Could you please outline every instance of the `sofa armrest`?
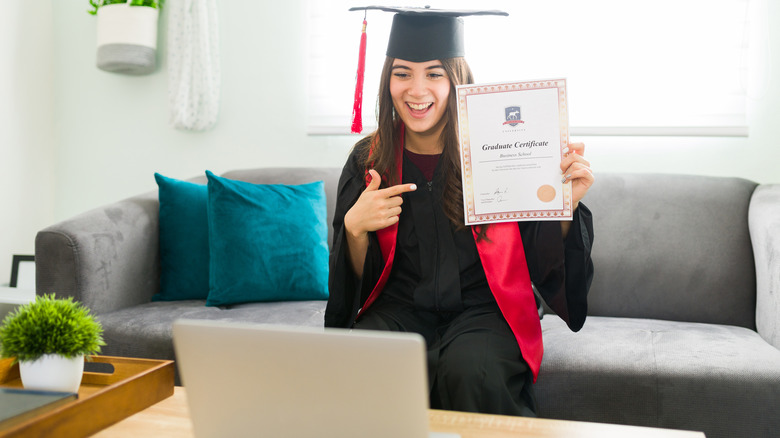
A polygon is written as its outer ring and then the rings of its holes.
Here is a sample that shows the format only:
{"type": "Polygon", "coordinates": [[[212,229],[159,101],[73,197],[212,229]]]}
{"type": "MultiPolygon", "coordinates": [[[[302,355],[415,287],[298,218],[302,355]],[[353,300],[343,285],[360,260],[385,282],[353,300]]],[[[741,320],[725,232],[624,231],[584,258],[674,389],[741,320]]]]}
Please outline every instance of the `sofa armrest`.
{"type": "Polygon", "coordinates": [[[749,211],[749,226],[755,261],[757,288],[756,311],[756,324],[758,333],[771,344],[780,350],[780,184],[764,184],[758,186],[752,196],[749,211]]]}
{"type": "Polygon", "coordinates": [[[159,205],[155,191],[101,207],[48,227],[38,232],[35,241],[36,271],[36,294],[55,293],[59,296],[71,296],[91,309],[96,315],[147,302],[159,289],[158,213],[159,205]]]}

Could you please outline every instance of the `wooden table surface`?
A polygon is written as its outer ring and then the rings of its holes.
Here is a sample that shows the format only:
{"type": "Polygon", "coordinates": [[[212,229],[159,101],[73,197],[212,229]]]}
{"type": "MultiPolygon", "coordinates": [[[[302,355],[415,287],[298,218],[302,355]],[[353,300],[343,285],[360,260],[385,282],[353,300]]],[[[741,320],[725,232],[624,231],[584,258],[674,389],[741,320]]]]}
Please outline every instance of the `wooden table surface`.
{"type": "MultiPolygon", "coordinates": [[[[429,413],[431,431],[461,434],[461,438],[504,438],[513,437],[546,438],[700,438],[706,437],[702,432],[696,432],[592,423],[479,414],[434,410],[429,413]]],[[[185,387],[176,387],[172,396],[94,435],[98,438],[135,438],[141,436],[153,436],[171,438],[190,438],[194,436],[187,405],[185,387]]]]}

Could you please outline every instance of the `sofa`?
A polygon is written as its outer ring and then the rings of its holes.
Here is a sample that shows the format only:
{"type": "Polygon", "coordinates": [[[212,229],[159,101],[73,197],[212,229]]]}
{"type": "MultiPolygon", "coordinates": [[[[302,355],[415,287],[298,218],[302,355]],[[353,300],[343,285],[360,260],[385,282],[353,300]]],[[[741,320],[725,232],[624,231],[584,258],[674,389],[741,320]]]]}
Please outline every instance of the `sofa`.
{"type": "MultiPolygon", "coordinates": [[[[547,308],[542,317],[545,354],[536,388],[540,417],[703,431],[710,438],[775,436],[780,427],[780,261],[780,185],[760,185],[745,179],[688,175],[682,174],[600,174],[583,202],[593,211],[595,224],[593,256],[595,273],[589,297],[589,316],[582,330],[574,333],[547,308]]],[[[326,301],[259,302],[208,308],[202,300],[149,301],[159,290],[158,203],[156,190],[107,205],[45,228],[37,234],[35,246],[37,292],[71,296],[87,305],[103,324],[106,343],[102,354],[175,360],[171,331],[173,320],[184,318],[311,326],[322,326],[326,301]]],[[[229,171],[222,177],[259,184],[297,184],[324,180],[329,225],[332,220],[340,168],[266,168],[229,171]]],[[[205,182],[204,176],[191,181],[205,182]]]]}

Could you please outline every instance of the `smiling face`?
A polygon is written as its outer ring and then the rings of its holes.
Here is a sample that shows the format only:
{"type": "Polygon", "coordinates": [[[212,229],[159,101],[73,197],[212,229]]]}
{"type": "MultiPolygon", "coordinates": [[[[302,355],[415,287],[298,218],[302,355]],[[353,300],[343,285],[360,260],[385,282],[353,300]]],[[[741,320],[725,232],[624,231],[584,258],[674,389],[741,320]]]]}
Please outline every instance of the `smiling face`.
{"type": "Polygon", "coordinates": [[[389,88],[395,110],[405,125],[408,133],[438,139],[446,122],[445,114],[450,93],[450,80],[440,61],[436,60],[418,63],[395,59],[392,67],[389,88]]]}

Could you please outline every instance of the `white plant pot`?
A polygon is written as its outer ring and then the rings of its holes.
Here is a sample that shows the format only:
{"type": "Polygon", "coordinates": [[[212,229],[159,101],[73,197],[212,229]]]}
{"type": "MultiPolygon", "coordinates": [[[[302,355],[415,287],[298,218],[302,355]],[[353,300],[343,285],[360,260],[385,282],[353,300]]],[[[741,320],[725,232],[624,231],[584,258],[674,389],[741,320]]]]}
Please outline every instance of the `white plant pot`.
{"type": "Polygon", "coordinates": [[[72,392],[77,392],[81,383],[84,367],[84,355],[73,358],[66,358],[60,355],[48,354],[34,361],[19,361],[20,372],[21,378],[24,388],[31,389],[51,391],[72,392]]]}
{"type": "Polygon", "coordinates": [[[159,9],[145,6],[130,6],[126,3],[101,6],[97,12],[97,67],[103,70],[118,73],[133,75],[142,75],[152,73],[156,67],[156,50],[159,9]]]}

